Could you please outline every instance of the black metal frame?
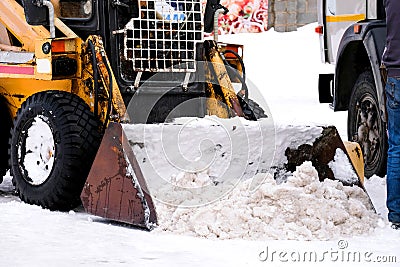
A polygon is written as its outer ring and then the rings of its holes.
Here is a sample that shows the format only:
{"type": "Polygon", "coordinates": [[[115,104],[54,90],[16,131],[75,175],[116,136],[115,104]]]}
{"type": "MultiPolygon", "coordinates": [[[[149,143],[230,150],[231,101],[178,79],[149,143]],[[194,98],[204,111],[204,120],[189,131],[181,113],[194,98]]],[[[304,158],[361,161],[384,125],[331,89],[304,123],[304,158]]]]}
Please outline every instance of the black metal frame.
{"type": "MultiPolygon", "coordinates": [[[[121,59],[120,51],[123,51],[124,46],[123,39],[123,34],[118,33],[132,17],[137,15],[138,7],[134,5],[137,1],[120,0],[118,5],[115,1],[101,0],[93,0],[93,16],[88,20],[76,19],[70,18],[61,20],[82,38],[84,39],[93,34],[101,36],[113,71],[126,105],[127,105],[136,92],[136,88],[134,88],[134,84],[137,73],[133,73],[129,78],[122,71],[124,64],[121,59]]],[[[146,82],[151,84],[146,92],[140,92],[144,100],[147,97],[152,98],[157,95],[163,95],[163,99],[161,99],[159,105],[168,107],[166,113],[187,99],[197,98],[205,96],[205,86],[204,82],[197,82],[196,72],[191,75],[188,86],[185,90],[180,86],[173,88],[164,82],[176,78],[176,74],[170,73],[159,74],[162,82],[158,83],[156,78],[153,77],[156,73],[144,72],[140,79],[140,85],[146,82]]],[[[205,115],[205,105],[199,105],[198,109],[191,115],[200,117],[205,115]]],[[[197,60],[203,60],[203,50],[200,44],[197,50],[197,60]]],[[[164,118],[158,118],[154,121],[159,121],[164,118]]],[[[176,82],[171,83],[176,85],[176,82]]]]}

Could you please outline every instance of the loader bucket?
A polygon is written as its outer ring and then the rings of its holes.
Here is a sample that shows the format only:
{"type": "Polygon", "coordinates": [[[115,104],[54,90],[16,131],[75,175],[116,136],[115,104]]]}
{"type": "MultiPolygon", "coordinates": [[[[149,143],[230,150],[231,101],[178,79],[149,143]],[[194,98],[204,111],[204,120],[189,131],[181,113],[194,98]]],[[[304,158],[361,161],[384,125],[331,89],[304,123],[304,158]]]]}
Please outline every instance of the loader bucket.
{"type": "Polygon", "coordinates": [[[148,190],[147,185],[134,154],[122,129],[122,124],[111,122],[106,130],[99,149],[81,194],[82,203],[87,213],[91,214],[112,220],[146,228],[150,230],[157,224],[157,217],[153,202],[148,190]]]}
{"type": "Polygon", "coordinates": [[[295,149],[287,148],[285,152],[288,162],[285,167],[290,171],[294,171],[296,166],[300,165],[305,161],[311,161],[317,171],[321,181],[327,178],[341,181],[344,185],[357,185],[363,188],[364,174],[364,162],[361,148],[358,143],[352,142],[343,142],[337,130],[333,125],[328,127],[324,127],[320,137],[315,140],[313,144],[304,144],[295,149]],[[342,155],[341,159],[338,155],[342,155]]]}

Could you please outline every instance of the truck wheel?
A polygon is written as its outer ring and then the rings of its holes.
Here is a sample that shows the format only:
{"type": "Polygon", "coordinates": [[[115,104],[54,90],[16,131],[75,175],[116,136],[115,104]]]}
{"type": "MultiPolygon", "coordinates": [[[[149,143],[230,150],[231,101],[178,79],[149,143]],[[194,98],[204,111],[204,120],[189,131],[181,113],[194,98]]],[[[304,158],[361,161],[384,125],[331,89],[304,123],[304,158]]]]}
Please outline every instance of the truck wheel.
{"type": "Polygon", "coordinates": [[[262,118],[267,118],[268,116],[266,115],[264,110],[260,107],[258,103],[250,99],[249,98],[246,102],[244,98],[244,97],[239,94],[237,96],[241,107],[245,116],[248,120],[252,120],[255,121],[262,118]]]}
{"type": "Polygon", "coordinates": [[[66,211],[76,207],[80,204],[80,194],[101,140],[100,124],[91,112],[88,106],[77,96],[69,93],[56,91],[49,91],[35,94],[27,99],[17,113],[11,133],[9,155],[13,182],[21,200],[30,204],[36,204],[48,209],[66,211]]]}
{"type": "Polygon", "coordinates": [[[1,183],[6,172],[9,168],[8,161],[8,141],[11,127],[12,123],[12,119],[7,107],[8,107],[8,103],[2,98],[0,96],[0,116],[1,120],[0,135],[0,183],[1,183]]]}
{"type": "Polygon", "coordinates": [[[378,101],[373,76],[371,71],[366,71],[360,74],[354,86],[350,99],[348,113],[348,139],[359,143],[363,151],[365,168],[365,176],[370,177],[375,174],[383,177],[386,173],[387,147],[386,127],[380,115],[378,101]]]}

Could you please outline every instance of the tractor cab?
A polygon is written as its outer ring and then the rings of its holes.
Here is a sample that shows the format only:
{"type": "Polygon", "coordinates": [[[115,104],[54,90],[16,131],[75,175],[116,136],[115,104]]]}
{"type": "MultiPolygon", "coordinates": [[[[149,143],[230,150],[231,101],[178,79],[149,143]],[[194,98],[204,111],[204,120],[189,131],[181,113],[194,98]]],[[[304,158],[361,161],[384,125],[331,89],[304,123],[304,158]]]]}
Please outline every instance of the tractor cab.
{"type": "MultiPolygon", "coordinates": [[[[184,0],[180,1],[158,0],[145,1],[131,0],[106,1],[80,0],[53,0],[56,15],[71,29],[80,37],[84,39],[91,35],[97,35],[101,36],[119,87],[127,107],[135,94],[130,112],[131,117],[135,118],[135,122],[159,122],[164,121],[174,108],[187,100],[205,97],[205,90],[204,83],[199,83],[195,80],[203,80],[196,75],[197,67],[196,61],[202,61],[204,56],[203,48],[203,8],[200,0],[184,0]],[[150,114],[145,118],[140,114],[150,114]]],[[[205,116],[205,104],[201,103],[186,108],[182,107],[175,116],[205,116]]]]}

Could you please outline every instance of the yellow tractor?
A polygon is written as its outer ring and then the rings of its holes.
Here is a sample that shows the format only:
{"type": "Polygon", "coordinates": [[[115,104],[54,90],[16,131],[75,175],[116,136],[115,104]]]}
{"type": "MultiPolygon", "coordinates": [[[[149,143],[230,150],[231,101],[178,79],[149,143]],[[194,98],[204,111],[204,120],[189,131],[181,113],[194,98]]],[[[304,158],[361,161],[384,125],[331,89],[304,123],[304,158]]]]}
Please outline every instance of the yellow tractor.
{"type": "MultiPolygon", "coordinates": [[[[241,56],[242,46],[217,43],[217,31],[214,40],[204,40],[204,31],[213,32],[219,14],[228,11],[215,0],[208,1],[204,9],[200,0],[183,0],[175,1],[153,0],[144,1],[134,0],[1,0],[0,5],[0,116],[2,124],[0,131],[0,177],[9,169],[17,193],[23,201],[54,210],[70,210],[82,203],[88,212],[111,219],[149,228],[153,227],[157,220],[153,201],[138,163],[121,126],[121,122],[155,123],[182,116],[203,117],[207,115],[216,115],[222,118],[241,116],[253,121],[266,116],[262,108],[249,98],[245,80],[245,70],[241,56]],[[126,105],[135,96],[132,113],[126,113],[126,105]],[[233,88],[232,80],[243,85],[237,94],[233,88]],[[191,105],[175,110],[190,99],[191,105]],[[147,83],[146,90],[140,90],[143,83],[147,83]]],[[[344,147],[339,137],[338,143],[333,145],[330,150],[344,147]]],[[[359,177],[363,178],[362,167],[358,169],[359,177]]],[[[352,163],[361,163],[357,158],[352,163]]]]}

